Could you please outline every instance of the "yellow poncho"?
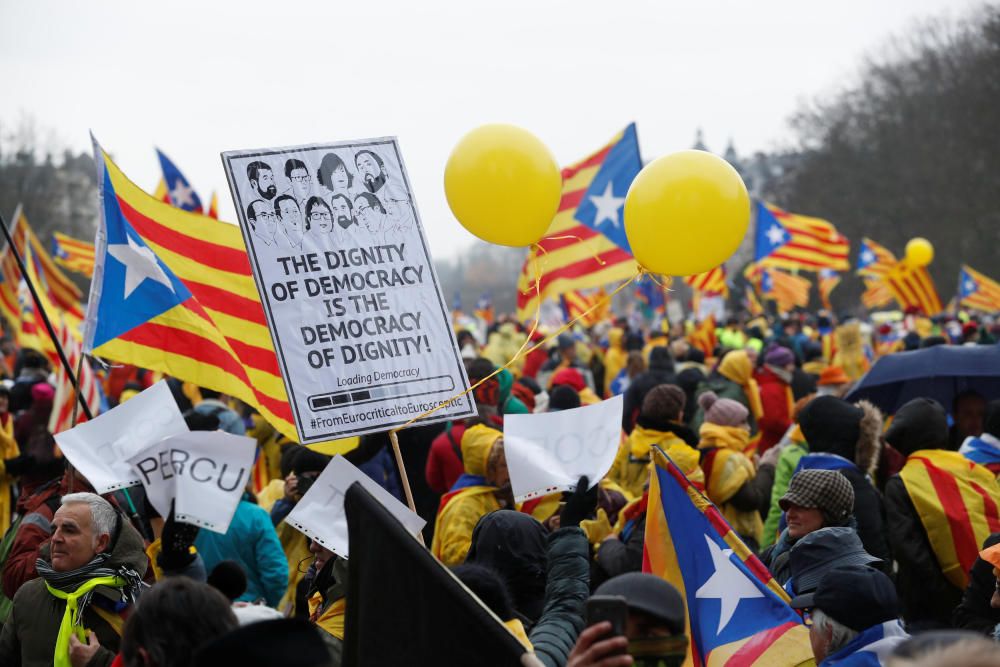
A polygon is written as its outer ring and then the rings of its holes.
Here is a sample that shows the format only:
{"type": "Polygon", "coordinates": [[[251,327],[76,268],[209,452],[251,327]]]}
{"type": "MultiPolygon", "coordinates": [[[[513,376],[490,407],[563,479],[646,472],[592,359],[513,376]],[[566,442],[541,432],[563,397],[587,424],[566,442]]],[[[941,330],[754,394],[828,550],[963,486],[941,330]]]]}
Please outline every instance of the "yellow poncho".
{"type": "Polygon", "coordinates": [[[760,541],[763,523],[758,511],[740,511],[728,501],[745,485],[755,477],[756,471],[754,464],[744,453],[750,442],[749,432],[745,428],[706,423],[701,426],[699,449],[708,451],[702,462],[706,478],[706,494],[713,503],[718,506],[723,515],[738,534],[760,541]]]}

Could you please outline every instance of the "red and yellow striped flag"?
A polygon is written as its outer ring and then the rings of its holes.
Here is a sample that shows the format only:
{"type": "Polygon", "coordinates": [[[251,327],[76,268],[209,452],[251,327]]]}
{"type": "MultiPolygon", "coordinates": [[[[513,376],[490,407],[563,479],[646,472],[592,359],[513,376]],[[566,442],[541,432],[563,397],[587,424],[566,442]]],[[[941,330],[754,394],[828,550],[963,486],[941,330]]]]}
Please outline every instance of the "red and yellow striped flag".
{"type": "Polygon", "coordinates": [[[849,243],[846,237],[839,233],[835,226],[827,220],[788,212],[774,205],[758,202],[756,209],[755,262],[767,267],[778,267],[786,269],[816,271],[823,268],[844,271],[849,269],[849,243]]]}
{"type": "Polygon", "coordinates": [[[721,296],[728,299],[729,293],[729,289],[726,280],[726,270],[724,264],[703,273],[684,277],[684,282],[703,296],[721,296]]]}
{"type": "Polygon", "coordinates": [[[960,272],[960,281],[959,288],[960,302],[962,306],[988,312],[995,312],[1000,311],[1000,284],[987,276],[973,269],[967,265],[963,265],[960,272]]]}
{"type": "Polygon", "coordinates": [[[765,311],[753,287],[749,286],[745,286],[745,306],[752,317],[758,317],[764,315],[765,311]]]}
{"type": "Polygon", "coordinates": [[[886,282],[880,278],[864,278],[864,282],[866,289],[861,296],[862,304],[869,310],[885,306],[892,302],[894,297],[886,282]]]}
{"type": "MultiPolygon", "coordinates": [[[[54,434],[60,433],[86,420],[83,410],[76,407],[77,396],[65,367],[59,364],[56,371],[56,390],[49,422],[49,431],[54,434]],[[72,415],[76,411],[75,422],[72,415]]],[[[68,361],[75,374],[79,368],[77,379],[80,393],[84,398],[92,413],[96,416],[100,410],[101,398],[98,381],[89,363],[79,363],[82,353],[82,343],[72,336],[64,324],[60,322],[59,337],[68,361]]]]}
{"type": "Polygon", "coordinates": [[[94,259],[94,244],[80,240],[58,232],[53,232],[52,253],[55,263],[68,270],[76,272],[89,277],[93,275],[94,259]]]}
{"type": "Polygon", "coordinates": [[[841,276],[836,272],[828,269],[824,269],[819,272],[819,277],[817,285],[821,301],[825,309],[829,310],[833,310],[830,300],[830,295],[841,281],[841,276]]]}
{"type": "Polygon", "coordinates": [[[914,309],[927,316],[938,314],[944,309],[932,278],[925,267],[917,268],[910,267],[903,261],[898,261],[884,277],[885,284],[903,309],[914,309]]]}
{"type": "Polygon", "coordinates": [[[688,336],[690,344],[704,353],[706,359],[713,357],[718,343],[716,332],[717,324],[714,315],[710,315],[699,323],[698,323],[688,336]]]}

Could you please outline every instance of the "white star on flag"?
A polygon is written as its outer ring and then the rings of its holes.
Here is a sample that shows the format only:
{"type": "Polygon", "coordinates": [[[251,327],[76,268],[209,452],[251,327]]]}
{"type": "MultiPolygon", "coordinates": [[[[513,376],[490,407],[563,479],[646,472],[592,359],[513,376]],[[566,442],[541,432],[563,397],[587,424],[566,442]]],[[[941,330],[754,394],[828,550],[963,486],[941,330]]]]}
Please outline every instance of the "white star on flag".
{"type": "Polygon", "coordinates": [[[766,232],[769,242],[773,245],[779,245],[785,240],[785,234],[781,227],[777,225],[772,225],[766,232]]]}
{"type": "Polygon", "coordinates": [[[862,263],[866,264],[870,264],[874,262],[876,258],[871,251],[866,249],[861,254],[861,259],[862,263]]]}
{"type": "Polygon", "coordinates": [[[612,184],[609,180],[604,191],[600,196],[590,196],[589,198],[597,209],[594,220],[594,227],[598,226],[605,220],[610,220],[615,227],[620,226],[618,210],[622,207],[626,197],[615,197],[613,193],[612,184]]]}
{"type": "Polygon", "coordinates": [[[193,193],[193,189],[185,185],[180,178],[175,183],[175,187],[170,192],[170,196],[174,206],[181,208],[185,206],[194,206],[193,193]]]}
{"type": "Polygon", "coordinates": [[[717,634],[721,634],[733,616],[740,601],[744,599],[761,598],[765,595],[730,559],[733,549],[722,549],[706,535],[705,539],[708,544],[715,571],[712,575],[696,592],[696,598],[719,599],[721,603],[721,610],[717,634]]]}
{"type": "Polygon", "coordinates": [[[108,246],[108,254],[125,266],[124,295],[125,300],[147,278],[165,285],[173,292],[174,288],[169,278],[163,270],[152,251],[147,247],[141,246],[126,234],[127,244],[113,244],[108,246]]]}
{"type": "Polygon", "coordinates": [[[970,280],[966,282],[965,287],[966,292],[969,293],[975,292],[977,287],[975,282],[974,282],[970,280]]]}

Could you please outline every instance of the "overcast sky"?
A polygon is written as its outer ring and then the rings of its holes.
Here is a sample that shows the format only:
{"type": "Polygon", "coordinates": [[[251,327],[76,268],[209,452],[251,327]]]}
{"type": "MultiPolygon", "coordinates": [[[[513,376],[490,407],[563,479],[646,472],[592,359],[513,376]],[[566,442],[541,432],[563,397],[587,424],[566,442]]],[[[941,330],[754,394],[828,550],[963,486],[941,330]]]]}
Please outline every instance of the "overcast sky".
{"type": "Polygon", "coordinates": [[[212,189],[219,190],[222,218],[236,219],[219,156],[220,151],[397,135],[434,254],[452,256],[473,239],[452,217],[442,190],[443,168],[450,150],[461,134],[485,122],[519,123],[546,142],[562,165],[593,152],[630,121],[636,120],[644,159],[691,146],[696,129],[702,126],[709,147],[721,153],[730,137],[741,154],[790,142],[786,121],[799,103],[854,81],[863,55],[929,16],[960,16],[979,3],[968,0],[842,0],[833,3],[792,0],[673,1],[507,0],[501,2],[413,0],[173,2],[0,0],[0,123],[12,123],[25,113],[53,132],[62,145],[86,150],[89,128],[135,182],[152,190],[159,176],[153,145],[167,152],[206,201],[212,189]]]}

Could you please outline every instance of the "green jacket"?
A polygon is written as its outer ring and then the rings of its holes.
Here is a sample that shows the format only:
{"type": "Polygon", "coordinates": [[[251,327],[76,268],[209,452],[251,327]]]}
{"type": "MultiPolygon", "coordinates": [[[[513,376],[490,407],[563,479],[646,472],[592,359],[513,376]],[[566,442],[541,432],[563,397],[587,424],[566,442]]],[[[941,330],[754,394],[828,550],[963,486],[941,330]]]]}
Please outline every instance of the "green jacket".
{"type": "Polygon", "coordinates": [[[568,656],[584,626],[584,604],[590,593],[590,545],[584,532],[579,527],[565,527],[549,535],[547,553],[547,578],[544,609],[541,616],[528,634],[536,655],[546,667],[560,667],[566,663],[568,656]]]}
{"type": "MultiPolygon", "coordinates": [[[[14,597],[12,612],[0,635],[0,665],[7,667],[50,667],[53,663],[53,653],[66,603],[50,594],[43,579],[37,578],[23,584],[14,597]]],[[[114,603],[120,599],[120,592],[116,589],[101,586],[95,589],[93,599],[84,612],[84,627],[95,632],[101,645],[87,667],[109,667],[120,647],[121,635],[94,610],[100,597],[114,603]]],[[[145,573],[148,563],[141,535],[126,521],[122,521],[122,528],[106,566],[113,569],[125,564],[141,575],[145,573]]],[[[48,557],[48,548],[42,550],[42,558],[48,557]]]]}
{"type": "Polygon", "coordinates": [[[792,442],[783,449],[776,465],[774,483],[772,487],[769,510],[765,522],[760,546],[762,550],[774,544],[777,538],[782,511],[777,502],[785,493],[801,458],[809,452],[808,447],[800,443],[792,442]]]}

